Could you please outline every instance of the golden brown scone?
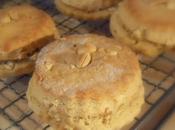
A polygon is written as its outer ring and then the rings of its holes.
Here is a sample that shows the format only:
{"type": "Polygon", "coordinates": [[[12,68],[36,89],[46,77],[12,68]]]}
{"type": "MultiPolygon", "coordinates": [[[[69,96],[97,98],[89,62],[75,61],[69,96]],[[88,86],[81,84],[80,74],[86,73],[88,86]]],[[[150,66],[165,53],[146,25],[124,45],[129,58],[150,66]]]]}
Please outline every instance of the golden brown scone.
{"type": "Polygon", "coordinates": [[[20,6],[16,6],[3,9],[0,10],[0,60],[13,60],[25,58],[27,54],[31,54],[33,50],[39,48],[48,42],[48,40],[54,39],[55,35],[57,32],[55,25],[53,21],[49,15],[43,11],[29,5],[22,5],[20,6]]]}
{"type": "Polygon", "coordinates": [[[24,74],[28,73],[32,71],[34,67],[34,60],[31,61],[30,58],[35,52],[40,50],[43,46],[52,41],[57,37],[55,36],[59,36],[55,25],[53,21],[49,15],[43,11],[29,5],[18,5],[20,6],[16,6],[3,9],[0,10],[0,74],[1,72],[0,77],[4,77],[15,76],[24,74]],[[8,64],[13,64],[14,67],[10,70],[9,68],[8,70],[8,64]]]}
{"type": "Polygon", "coordinates": [[[109,1],[103,0],[85,0],[81,2],[80,2],[77,0],[55,0],[55,3],[58,9],[63,13],[69,16],[71,16],[79,19],[86,20],[100,20],[107,19],[112,13],[114,11],[117,4],[119,0],[107,0],[109,1]]]}
{"type": "Polygon", "coordinates": [[[124,42],[130,46],[135,50],[143,53],[149,56],[156,56],[163,52],[165,50],[173,48],[175,45],[175,28],[174,30],[175,24],[175,17],[174,19],[175,11],[175,1],[173,0],[158,0],[154,1],[148,0],[126,0],[122,2],[121,2],[116,12],[112,14],[110,26],[113,36],[120,40],[120,41],[124,42]]]}
{"type": "Polygon", "coordinates": [[[43,48],[39,55],[36,64],[36,68],[28,87],[27,96],[29,105],[34,112],[44,121],[48,123],[57,130],[73,129],[80,130],[110,130],[119,129],[131,122],[139,112],[144,101],[144,93],[141,76],[141,72],[136,55],[128,48],[117,43],[115,40],[101,36],[90,34],[84,35],[74,35],[66,37],[54,42],[43,48]]]}

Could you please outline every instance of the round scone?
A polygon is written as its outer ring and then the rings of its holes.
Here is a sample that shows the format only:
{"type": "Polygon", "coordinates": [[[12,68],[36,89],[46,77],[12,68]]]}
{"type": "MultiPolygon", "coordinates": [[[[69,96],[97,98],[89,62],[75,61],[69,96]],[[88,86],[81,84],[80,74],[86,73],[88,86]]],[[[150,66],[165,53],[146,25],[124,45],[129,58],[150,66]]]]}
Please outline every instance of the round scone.
{"type": "Polygon", "coordinates": [[[38,50],[51,41],[53,41],[58,35],[55,24],[49,15],[43,11],[29,5],[18,5],[20,6],[16,6],[3,9],[0,10],[0,73],[0,77],[13,76],[24,74],[31,72],[33,70],[31,66],[33,64],[34,67],[34,61],[36,60],[31,60],[31,56],[32,58],[38,50]],[[9,62],[10,64],[11,67],[9,67],[9,62]]]}
{"type": "Polygon", "coordinates": [[[164,51],[175,47],[175,17],[174,19],[175,11],[175,1],[173,0],[125,0],[119,4],[119,7],[116,12],[112,15],[111,19],[110,28],[113,35],[115,37],[123,42],[128,45],[135,50],[149,56],[156,56],[163,52],[164,51]]]}
{"type": "Polygon", "coordinates": [[[96,20],[107,19],[115,9],[115,7],[119,1],[120,0],[84,0],[80,2],[79,0],[55,0],[55,3],[58,9],[63,13],[69,16],[71,16],[79,19],[86,20],[96,20]]]}
{"type": "Polygon", "coordinates": [[[141,107],[144,102],[144,93],[139,65],[136,55],[131,50],[124,46],[117,44],[115,40],[101,36],[90,34],[83,35],[74,35],[63,38],[50,44],[40,51],[36,65],[35,71],[29,84],[29,87],[27,93],[27,97],[29,105],[34,112],[44,121],[50,124],[56,130],[117,130],[121,128],[132,121],[136,115],[140,112],[141,107]]]}

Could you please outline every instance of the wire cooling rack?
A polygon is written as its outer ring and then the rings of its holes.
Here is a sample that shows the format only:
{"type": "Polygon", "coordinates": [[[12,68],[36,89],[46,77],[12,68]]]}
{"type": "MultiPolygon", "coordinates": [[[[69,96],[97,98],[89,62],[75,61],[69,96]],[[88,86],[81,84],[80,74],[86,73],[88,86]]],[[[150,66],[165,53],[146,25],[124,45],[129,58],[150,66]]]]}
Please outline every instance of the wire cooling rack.
{"type": "MultiPolygon", "coordinates": [[[[143,76],[145,91],[145,103],[140,114],[136,117],[134,121],[125,128],[125,130],[148,130],[155,129],[155,126],[158,126],[160,122],[166,114],[169,111],[175,106],[174,102],[175,96],[175,52],[167,52],[155,58],[148,58],[140,55],[140,60],[143,76]]],[[[29,79],[30,79],[31,75],[25,75],[25,76],[8,79],[0,79],[0,130],[50,130],[52,129],[49,125],[41,123],[37,117],[28,107],[26,97],[26,91],[29,79]]],[[[52,16],[60,30],[62,35],[65,35],[75,33],[86,33],[91,32],[105,35],[110,36],[108,25],[108,21],[98,22],[93,22],[79,21],[70,17],[65,16],[60,13],[56,10],[55,6],[52,0],[0,0],[0,8],[4,8],[7,6],[11,6],[25,3],[29,3],[48,12],[52,16]]]]}

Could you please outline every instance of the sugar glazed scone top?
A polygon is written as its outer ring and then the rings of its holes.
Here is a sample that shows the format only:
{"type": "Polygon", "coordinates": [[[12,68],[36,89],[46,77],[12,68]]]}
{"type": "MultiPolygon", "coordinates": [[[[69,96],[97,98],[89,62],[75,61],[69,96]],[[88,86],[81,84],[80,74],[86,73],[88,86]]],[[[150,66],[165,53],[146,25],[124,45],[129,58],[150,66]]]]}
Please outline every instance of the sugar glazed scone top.
{"type": "Polygon", "coordinates": [[[53,21],[51,20],[50,16],[41,10],[40,10],[29,5],[21,5],[19,6],[15,6],[0,10],[0,60],[13,60],[25,58],[27,54],[31,52],[32,54],[32,48],[41,48],[39,47],[43,44],[37,44],[38,40],[42,39],[44,37],[45,39],[55,35],[57,31],[53,21]]]}
{"type": "Polygon", "coordinates": [[[106,39],[92,35],[84,35],[83,37],[74,35],[75,36],[70,36],[59,41],[59,44],[56,42],[50,45],[46,48],[42,50],[36,63],[36,69],[35,73],[41,86],[48,91],[58,97],[65,95],[69,97],[79,97],[80,99],[88,97],[89,98],[91,97],[96,99],[101,98],[110,97],[116,95],[115,89],[123,89],[124,92],[128,84],[137,86],[141,84],[140,79],[141,76],[139,66],[135,56],[129,49],[125,48],[113,43],[113,40],[109,39],[106,39]],[[121,88],[115,86],[123,86],[121,88]]]}
{"type": "Polygon", "coordinates": [[[173,0],[126,0],[120,5],[119,12],[119,13],[121,20],[127,28],[131,31],[135,32],[135,36],[138,37],[145,39],[148,41],[162,45],[164,45],[171,48],[171,47],[175,46],[175,36],[174,38],[175,32],[175,1],[173,0]]]}
{"type": "Polygon", "coordinates": [[[30,82],[27,94],[29,105],[40,118],[50,124],[56,129],[63,130],[61,129],[94,130],[98,129],[109,130],[117,129],[122,127],[134,119],[134,118],[139,112],[144,99],[143,88],[141,77],[141,73],[136,55],[131,50],[124,46],[118,45],[116,41],[102,36],[88,34],[84,35],[74,35],[63,38],[48,45],[40,53],[36,65],[34,74],[30,82]]]}

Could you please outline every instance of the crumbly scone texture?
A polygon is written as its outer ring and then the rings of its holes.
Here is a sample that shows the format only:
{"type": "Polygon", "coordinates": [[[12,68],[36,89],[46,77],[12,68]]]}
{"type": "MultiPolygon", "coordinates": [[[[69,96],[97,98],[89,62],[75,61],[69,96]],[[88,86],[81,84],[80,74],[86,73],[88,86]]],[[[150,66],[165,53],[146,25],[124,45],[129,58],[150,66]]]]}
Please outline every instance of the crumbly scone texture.
{"type": "Polygon", "coordinates": [[[35,61],[30,59],[22,59],[24,60],[16,61],[12,61],[4,62],[0,63],[0,78],[5,78],[10,77],[21,76],[19,75],[29,74],[33,72],[35,64],[35,61]]]}
{"type": "Polygon", "coordinates": [[[59,11],[60,11],[64,14],[69,16],[74,17],[78,19],[85,20],[101,20],[109,18],[116,8],[115,6],[116,4],[111,7],[106,8],[101,10],[93,11],[89,11],[91,12],[83,10],[82,10],[72,6],[68,5],[64,3],[60,0],[55,0],[56,7],[57,7],[59,11]]]}
{"type": "Polygon", "coordinates": [[[175,17],[174,19],[175,11],[175,1],[173,0],[159,0],[155,1],[145,0],[125,0],[119,4],[119,7],[116,12],[112,14],[110,26],[113,36],[124,42],[132,47],[132,48],[149,56],[155,56],[168,49],[171,49],[175,47],[175,28],[174,30],[175,24],[175,17]]]}
{"type": "Polygon", "coordinates": [[[17,5],[19,6],[10,7],[3,9],[0,10],[0,61],[15,60],[22,59],[28,57],[27,54],[32,53],[34,49],[40,48],[48,42],[48,40],[54,39],[56,34],[58,34],[54,23],[50,16],[48,14],[41,10],[36,8],[29,5],[17,5]]]}
{"type": "Polygon", "coordinates": [[[35,53],[27,58],[21,59],[22,60],[17,60],[1,61],[0,64],[0,78],[3,78],[14,77],[26,74],[29,74],[33,72],[35,64],[35,62],[37,58],[38,52],[35,52],[35,53]]]}
{"type": "Polygon", "coordinates": [[[115,5],[119,0],[84,0],[80,2],[79,0],[60,0],[65,4],[75,8],[86,11],[91,11],[89,12],[94,11],[98,11],[103,9],[108,8],[115,5]]]}
{"type": "Polygon", "coordinates": [[[50,124],[55,128],[60,130],[64,129],[89,130],[95,130],[99,129],[106,130],[112,130],[119,129],[134,119],[134,118],[139,112],[144,100],[144,93],[141,76],[141,72],[136,55],[128,48],[119,44],[115,40],[101,36],[90,34],[84,35],[74,35],[63,38],[43,48],[39,55],[36,63],[36,67],[28,88],[27,95],[29,105],[40,118],[50,124]]]}

